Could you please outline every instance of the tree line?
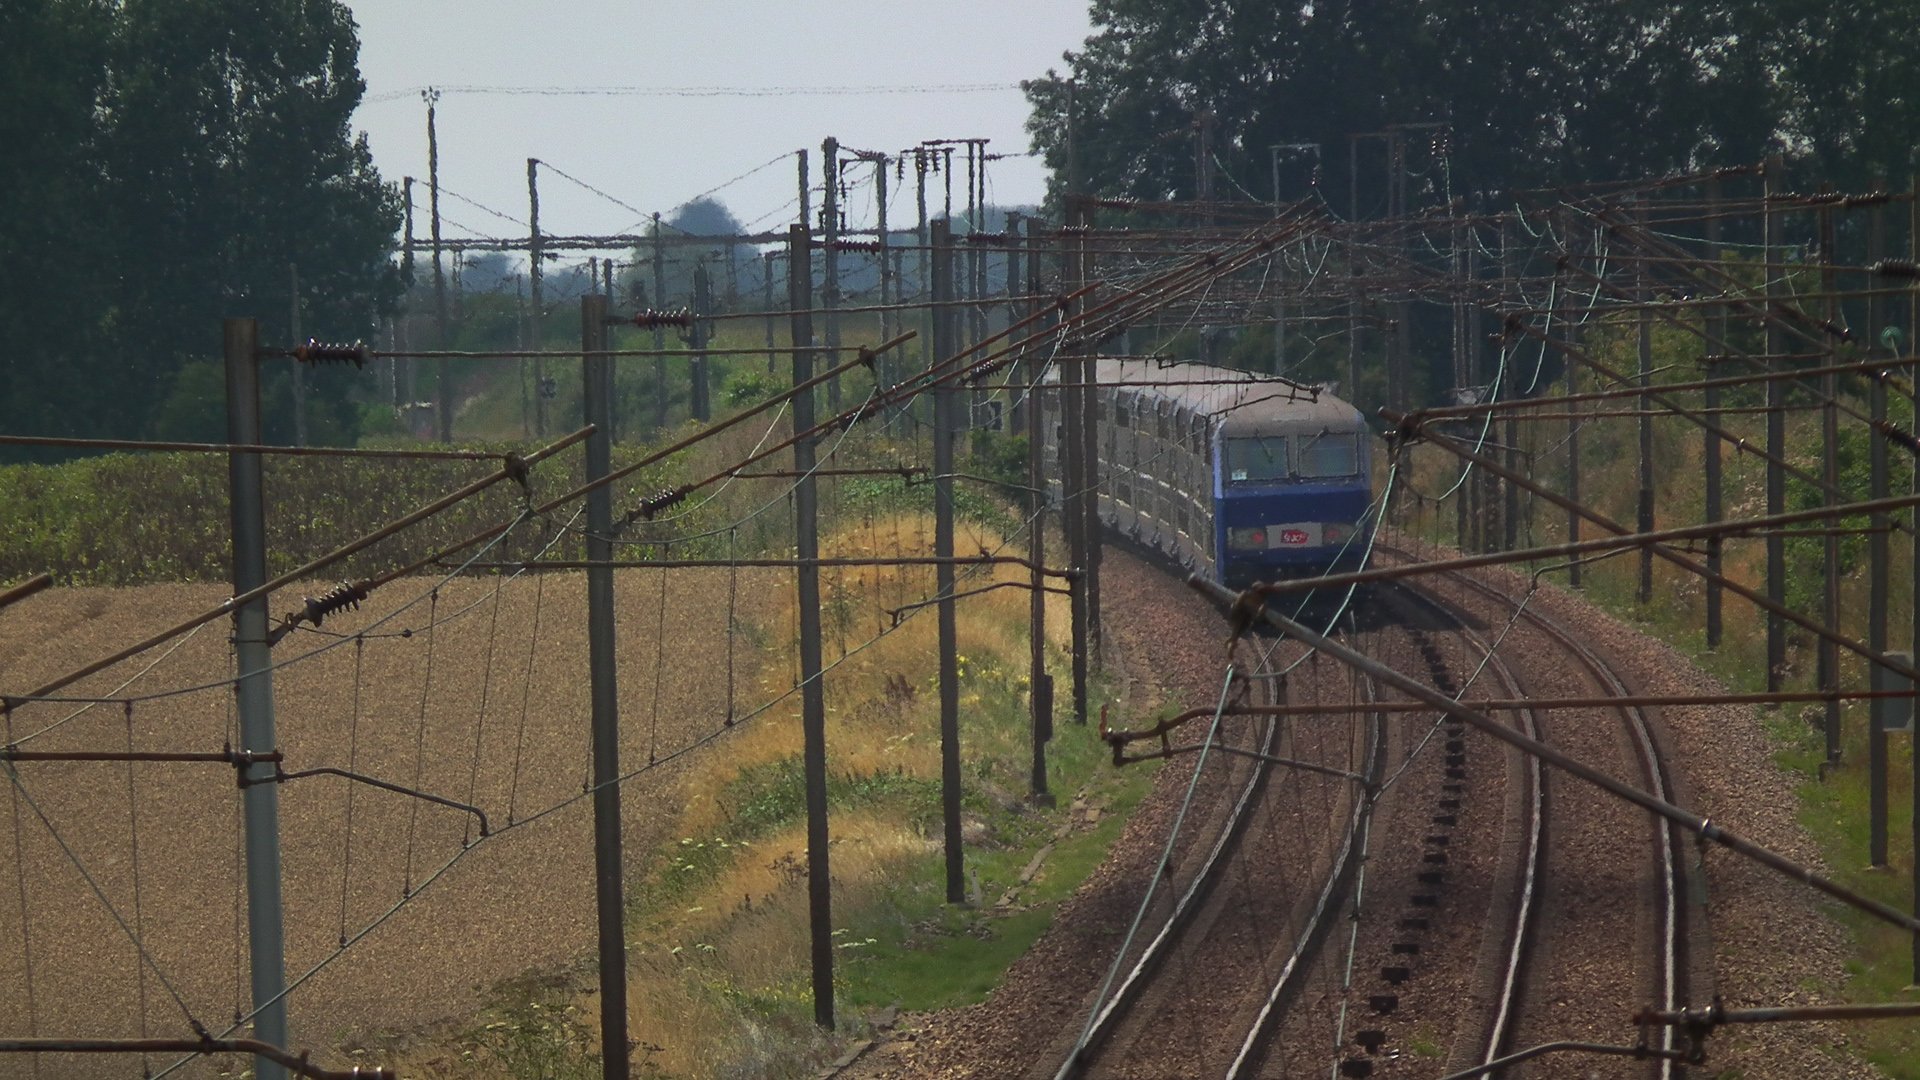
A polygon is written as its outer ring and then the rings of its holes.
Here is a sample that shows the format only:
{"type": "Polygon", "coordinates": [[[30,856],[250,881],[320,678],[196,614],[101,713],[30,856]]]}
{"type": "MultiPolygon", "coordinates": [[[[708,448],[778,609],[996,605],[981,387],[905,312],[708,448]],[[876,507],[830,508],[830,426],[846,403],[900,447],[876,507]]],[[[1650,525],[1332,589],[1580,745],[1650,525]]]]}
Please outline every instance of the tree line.
{"type": "MultiPolygon", "coordinates": [[[[357,68],[358,36],[350,11],[338,0],[9,0],[0,6],[0,267],[0,405],[9,431],[53,435],[223,439],[219,320],[232,314],[258,314],[267,342],[288,341],[293,266],[297,266],[304,328],[335,337],[371,336],[381,315],[392,312],[403,287],[393,257],[400,220],[400,196],[375,170],[364,135],[353,136],[348,122],[365,89],[357,68]]],[[[360,414],[345,371],[311,372],[308,408],[312,441],[351,442],[360,414]]],[[[267,368],[268,437],[291,437],[291,382],[286,364],[267,368]]]]}
{"type": "Polygon", "coordinates": [[[1397,125],[1445,125],[1410,133],[1415,208],[1474,193],[1657,175],[1784,155],[1801,175],[1859,188],[1879,174],[1904,179],[1920,124],[1920,24],[1911,5],[1891,0],[1504,0],[1093,0],[1094,34],[1058,68],[1023,84],[1032,108],[1028,130],[1054,173],[1054,196],[1066,189],[1070,141],[1081,191],[1149,200],[1193,198],[1200,185],[1202,128],[1216,173],[1215,198],[1273,199],[1270,146],[1317,143],[1325,159],[1315,176],[1289,152],[1280,198],[1305,198],[1314,182],[1332,207],[1346,214],[1353,181],[1360,216],[1375,216],[1386,208],[1381,144],[1348,139],[1397,125]]]}

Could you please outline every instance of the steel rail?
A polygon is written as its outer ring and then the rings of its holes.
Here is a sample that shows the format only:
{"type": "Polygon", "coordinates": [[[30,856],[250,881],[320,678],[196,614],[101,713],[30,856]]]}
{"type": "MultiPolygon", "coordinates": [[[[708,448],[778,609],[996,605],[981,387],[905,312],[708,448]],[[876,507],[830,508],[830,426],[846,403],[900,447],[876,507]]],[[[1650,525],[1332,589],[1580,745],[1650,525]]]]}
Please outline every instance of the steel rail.
{"type": "MultiPolygon", "coordinates": [[[[1481,1063],[1497,1060],[1511,1039],[1520,999],[1522,972],[1533,941],[1534,919],[1541,876],[1545,819],[1546,782],[1537,758],[1523,756],[1526,762],[1526,840],[1518,894],[1501,973],[1500,985],[1486,1029],[1481,1063]]],[[[1508,665],[1455,608],[1420,588],[1405,587],[1401,595],[1432,610],[1454,625],[1455,631],[1474,644],[1506,688],[1515,693],[1523,693],[1520,680],[1508,665]]],[[[1519,720],[1525,736],[1541,739],[1536,711],[1521,699],[1519,720]]]]}
{"type": "MultiPolygon", "coordinates": [[[[1270,769],[1267,762],[1257,759],[1204,861],[1152,939],[1148,941],[1129,973],[1097,1007],[1071,1052],[1055,1073],[1055,1080],[1070,1080],[1081,1075],[1123,1018],[1145,990],[1176,937],[1199,907],[1199,902],[1214,886],[1217,872],[1225,865],[1224,853],[1240,839],[1253,800],[1264,785],[1270,769]]],[[[1262,733],[1259,754],[1270,755],[1278,738],[1279,724],[1269,722],[1262,733]]],[[[1172,839],[1158,869],[1168,869],[1172,839]]],[[[1152,900],[1154,890],[1151,884],[1142,902],[1143,907],[1152,900]]],[[[1195,767],[1195,781],[1204,758],[1195,767]]],[[[1162,876],[1156,871],[1154,883],[1162,876]]]]}
{"type": "Polygon", "coordinates": [[[1440,694],[1397,671],[1320,634],[1265,605],[1257,596],[1236,594],[1195,574],[1187,578],[1190,588],[1230,606],[1249,622],[1261,618],[1283,633],[1343,661],[1497,739],[1535,756],[1624,800],[1674,822],[1706,840],[1711,841],[1787,877],[1803,883],[1877,919],[1913,933],[1920,933],[1920,919],[1853,891],[1823,875],[1715,823],[1706,817],[1649,795],[1539,741],[1524,736],[1493,719],[1440,694]]]}
{"type": "MultiPolygon", "coordinates": [[[[1297,979],[1308,956],[1322,940],[1337,898],[1347,890],[1364,858],[1381,774],[1385,766],[1387,744],[1385,716],[1376,712],[1368,725],[1364,772],[1360,777],[1361,792],[1354,797],[1342,842],[1299,933],[1251,1019],[1233,1060],[1229,1064],[1225,1074],[1231,1080],[1247,1075],[1259,1065],[1273,1029],[1284,1014],[1285,1007],[1297,989],[1297,979]]],[[[1362,680],[1370,704],[1380,704],[1377,682],[1367,675],[1362,680]]]]}
{"type": "MultiPolygon", "coordinates": [[[[1514,600],[1488,584],[1460,571],[1448,576],[1496,602],[1507,605],[1556,641],[1567,654],[1575,657],[1599,685],[1617,698],[1614,707],[1625,721],[1653,797],[1671,803],[1666,764],[1652,736],[1651,722],[1644,707],[1623,702],[1629,695],[1627,687],[1607,663],[1557,621],[1514,600]]],[[[1654,818],[1662,893],[1659,994],[1668,1008],[1679,998],[1680,925],[1684,873],[1675,856],[1676,836],[1668,819],[1654,818]]],[[[1672,1059],[1662,1057],[1661,1076],[1672,1076],[1672,1059]]],[[[1665,1032],[1661,1051],[1674,1051],[1671,1032],[1665,1032]]]]}

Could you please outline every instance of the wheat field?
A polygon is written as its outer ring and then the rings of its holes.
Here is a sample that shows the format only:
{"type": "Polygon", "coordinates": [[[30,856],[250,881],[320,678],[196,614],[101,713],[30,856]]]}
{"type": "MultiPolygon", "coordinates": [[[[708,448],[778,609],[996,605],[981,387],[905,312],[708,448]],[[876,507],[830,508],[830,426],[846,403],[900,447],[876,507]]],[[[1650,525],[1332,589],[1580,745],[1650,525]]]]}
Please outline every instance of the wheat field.
{"type": "MultiPolygon", "coordinates": [[[[324,963],[289,996],[293,1046],[337,1062],[352,1047],[471,1014],[490,985],[521,972],[567,965],[591,954],[594,926],[589,751],[585,583],[577,572],[513,578],[407,579],[388,585],[359,610],[328,618],[321,633],[298,631],[274,647],[278,742],[288,770],[340,767],[482,807],[496,833],[482,842],[471,815],[324,775],[280,784],[288,974],[295,979],[324,963]],[[343,952],[339,942],[374,927],[343,952]]],[[[192,1018],[219,1034],[246,1005],[246,933],[238,888],[239,796],[230,765],[21,762],[0,833],[0,1037],[188,1037],[192,1018]],[[139,932],[153,966],[145,972],[114,914],[139,932]]],[[[761,599],[792,588],[784,571],[621,570],[616,580],[622,768],[641,771],[623,786],[624,833],[629,853],[651,849],[671,834],[686,803],[683,770],[699,753],[727,752],[729,697],[743,714],[789,676],[762,670],[761,599]]],[[[220,751],[231,727],[229,622],[222,620],[62,691],[66,696],[110,696],[133,675],[126,695],[216,685],[134,704],[14,703],[7,738],[32,750],[220,751]]],[[[52,590],[0,612],[0,692],[16,695],[221,601],[217,585],[52,590]]],[[[138,1057],[0,1057],[0,1076],[140,1076],[138,1057]]],[[[211,1075],[232,1064],[200,1061],[174,1075],[211,1075]]],[[[275,619],[297,605],[295,588],[273,602],[275,619]]]]}

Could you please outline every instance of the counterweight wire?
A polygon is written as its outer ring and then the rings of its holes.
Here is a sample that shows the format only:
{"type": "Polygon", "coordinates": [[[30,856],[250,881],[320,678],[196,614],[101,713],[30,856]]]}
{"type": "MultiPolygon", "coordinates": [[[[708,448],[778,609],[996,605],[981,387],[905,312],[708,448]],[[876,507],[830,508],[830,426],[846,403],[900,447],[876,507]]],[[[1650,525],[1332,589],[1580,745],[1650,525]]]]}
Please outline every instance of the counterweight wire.
{"type": "MultiPolygon", "coordinates": [[[[11,784],[9,788],[11,812],[14,860],[21,936],[21,946],[28,1033],[30,1037],[38,1037],[37,1011],[30,915],[26,877],[26,861],[20,804],[20,793],[15,786],[19,782],[14,773],[17,764],[10,760],[3,763],[11,784]]],[[[4,721],[5,731],[9,745],[13,744],[13,717],[11,708],[0,708],[0,721],[4,721]]],[[[39,1076],[39,1055],[32,1055],[34,1076],[39,1076]]]]}
{"type": "MultiPolygon", "coordinates": [[[[424,765],[424,749],[428,707],[431,697],[436,649],[438,634],[430,631],[428,635],[425,669],[416,724],[415,761],[411,787],[420,791],[424,765]]],[[[412,893],[412,871],[420,800],[410,800],[405,848],[402,897],[412,893]]],[[[429,623],[434,623],[439,601],[439,588],[431,593],[429,609],[429,623]]]]}

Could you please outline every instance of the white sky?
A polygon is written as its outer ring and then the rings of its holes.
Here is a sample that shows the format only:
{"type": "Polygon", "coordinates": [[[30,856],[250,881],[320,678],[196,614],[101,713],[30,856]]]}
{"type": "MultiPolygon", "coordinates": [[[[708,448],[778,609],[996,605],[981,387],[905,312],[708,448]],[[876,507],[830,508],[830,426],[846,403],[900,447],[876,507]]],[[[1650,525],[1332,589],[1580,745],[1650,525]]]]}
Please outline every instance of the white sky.
{"type": "MultiPolygon", "coordinates": [[[[670,213],[675,206],[785,153],[783,159],[713,194],[754,229],[782,229],[796,218],[797,174],[791,151],[806,147],[817,187],[822,139],[890,154],[929,138],[990,137],[989,153],[1025,153],[1027,108],[1016,82],[1043,74],[1090,33],[1085,0],[975,0],[965,3],[866,0],[619,3],[608,0],[347,0],[361,29],[360,67],[368,92],[352,126],[368,133],[375,162],[387,180],[416,176],[416,236],[427,236],[425,107],[417,91],[428,84],[443,87],[437,113],[444,235],[526,236],[525,158],[536,157],[629,205],[630,210],[541,168],[541,231],[552,234],[604,234],[636,230],[643,213],[670,213]],[[970,91],[688,96],[688,88],[923,87],[983,85],[992,89],[970,91]],[[567,88],[652,87],[681,93],[504,94],[461,91],[460,87],[567,88]],[[470,198],[523,224],[511,223],[448,194],[470,198]]],[[[1039,201],[1045,173],[1033,158],[1015,157],[988,165],[988,201],[1008,205],[1039,201]]],[[[890,224],[913,218],[911,168],[903,185],[892,183],[890,224]]],[[[871,226],[871,188],[849,191],[850,226],[871,226]]],[[[873,171],[847,172],[849,184],[873,171]]],[[[942,204],[930,181],[929,204],[942,204]]]]}

